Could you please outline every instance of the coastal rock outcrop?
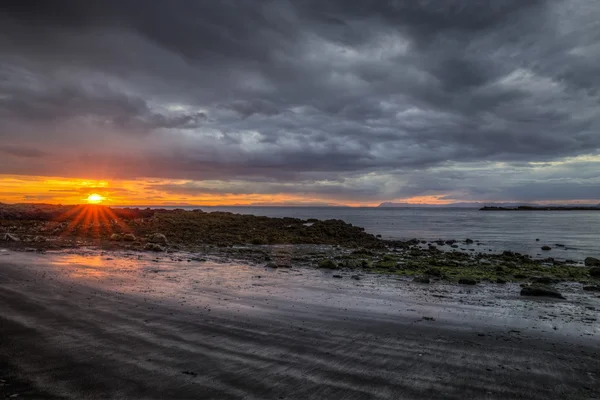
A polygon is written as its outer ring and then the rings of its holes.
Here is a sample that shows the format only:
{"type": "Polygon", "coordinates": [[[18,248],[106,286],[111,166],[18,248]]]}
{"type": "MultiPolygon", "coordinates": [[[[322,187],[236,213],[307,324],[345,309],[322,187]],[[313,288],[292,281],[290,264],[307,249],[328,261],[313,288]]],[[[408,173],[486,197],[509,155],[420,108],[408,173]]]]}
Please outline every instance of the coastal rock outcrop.
{"type": "Polygon", "coordinates": [[[592,257],[587,257],[584,261],[585,266],[594,267],[600,267],[600,259],[599,259],[592,257]]]}

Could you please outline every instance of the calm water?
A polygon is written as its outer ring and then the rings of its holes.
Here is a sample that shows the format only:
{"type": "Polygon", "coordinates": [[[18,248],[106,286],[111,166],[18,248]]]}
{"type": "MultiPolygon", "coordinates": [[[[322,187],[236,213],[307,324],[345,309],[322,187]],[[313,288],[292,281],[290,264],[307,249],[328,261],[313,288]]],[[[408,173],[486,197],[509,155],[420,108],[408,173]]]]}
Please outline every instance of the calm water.
{"type": "Polygon", "coordinates": [[[304,219],[314,218],[321,219],[340,219],[358,226],[364,227],[370,233],[379,234],[388,239],[408,239],[415,238],[427,240],[444,239],[463,240],[467,238],[480,241],[482,245],[460,246],[467,250],[471,248],[481,251],[493,251],[510,250],[530,255],[534,257],[553,257],[559,259],[583,260],[587,256],[600,257],[600,211],[540,211],[518,212],[485,212],[473,209],[400,208],[290,207],[200,207],[206,211],[224,211],[273,217],[294,217],[304,219]],[[541,251],[543,244],[552,247],[552,251],[541,251]],[[556,244],[561,244],[566,247],[557,247],[556,244]]]}

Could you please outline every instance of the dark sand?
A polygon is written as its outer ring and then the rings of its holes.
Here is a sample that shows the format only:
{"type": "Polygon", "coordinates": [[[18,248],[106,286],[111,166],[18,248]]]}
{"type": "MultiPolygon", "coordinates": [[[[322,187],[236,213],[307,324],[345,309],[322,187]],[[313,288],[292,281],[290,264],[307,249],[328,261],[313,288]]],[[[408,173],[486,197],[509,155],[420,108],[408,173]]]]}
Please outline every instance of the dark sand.
{"type": "Polygon", "coordinates": [[[422,285],[377,275],[363,275],[359,281],[350,278],[351,271],[324,271],[305,268],[278,269],[186,261],[185,255],[161,255],[90,252],[86,254],[38,254],[0,251],[0,380],[0,396],[21,395],[17,398],[128,399],[371,399],[474,398],[497,399],[600,399],[600,322],[596,319],[600,305],[597,294],[585,293],[569,284],[559,287],[568,300],[535,300],[518,297],[518,284],[467,287],[449,284],[422,285]]]}

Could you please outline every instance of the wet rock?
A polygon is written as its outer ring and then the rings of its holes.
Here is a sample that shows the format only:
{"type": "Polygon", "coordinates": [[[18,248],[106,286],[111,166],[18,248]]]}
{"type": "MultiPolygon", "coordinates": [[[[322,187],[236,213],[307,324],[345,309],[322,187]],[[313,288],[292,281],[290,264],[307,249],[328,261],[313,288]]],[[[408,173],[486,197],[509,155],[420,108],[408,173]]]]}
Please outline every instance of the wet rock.
{"type": "Polygon", "coordinates": [[[154,233],[149,236],[148,241],[151,243],[160,244],[164,245],[168,243],[167,237],[164,234],[160,233],[154,233]]]}
{"type": "Polygon", "coordinates": [[[551,247],[547,246],[543,246],[540,248],[544,251],[550,251],[551,249],[551,247]]]}
{"type": "Polygon", "coordinates": [[[565,245],[564,244],[560,244],[558,243],[554,245],[557,247],[565,247],[565,245]]]}
{"type": "Polygon", "coordinates": [[[121,241],[122,239],[122,235],[115,233],[111,235],[110,238],[111,241],[121,241]]]}
{"type": "Polygon", "coordinates": [[[600,277],[600,267],[593,267],[588,270],[590,277],[600,277]]]}
{"type": "Polygon", "coordinates": [[[495,283],[500,284],[506,284],[507,282],[506,280],[501,278],[497,278],[495,281],[495,283]]]}
{"type": "Polygon", "coordinates": [[[166,249],[162,246],[156,243],[147,243],[144,248],[145,250],[157,252],[164,252],[165,250],[166,249]]]}
{"type": "Polygon", "coordinates": [[[470,285],[475,285],[477,284],[477,280],[467,277],[462,277],[464,278],[460,278],[458,281],[459,284],[470,285]]]}
{"type": "Polygon", "coordinates": [[[361,280],[360,276],[358,275],[353,275],[352,274],[351,279],[356,280],[361,280]]]}
{"type": "Polygon", "coordinates": [[[466,244],[471,244],[475,242],[471,239],[467,238],[465,241],[466,244]]]}
{"type": "Polygon", "coordinates": [[[600,286],[596,285],[597,286],[584,286],[583,289],[585,291],[589,291],[600,292],[600,286]]]}
{"type": "Polygon", "coordinates": [[[122,238],[125,241],[132,242],[136,240],[136,239],[135,235],[131,233],[126,233],[128,234],[124,234],[122,238]]]}
{"type": "Polygon", "coordinates": [[[448,240],[444,242],[446,243],[444,244],[451,245],[452,245],[456,243],[456,240],[448,240]]]}
{"type": "Polygon", "coordinates": [[[429,284],[430,282],[430,278],[423,276],[418,276],[413,279],[413,282],[425,284],[429,284]]]}
{"type": "Polygon", "coordinates": [[[337,275],[332,275],[333,278],[338,278],[339,279],[343,278],[342,275],[339,275],[335,274],[337,275]]]}
{"type": "Polygon", "coordinates": [[[538,242],[541,240],[538,238],[536,238],[535,241],[538,242]]]}
{"type": "Polygon", "coordinates": [[[521,289],[520,296],[527,296],[548,297],[564,299],[563,295],[555,289],[547,286],[541,285],[534,285],[526,286],[521,289]]]}
{"type": "Polygon", "coordinates": [[[452,248],[458,248],[459,246],[455,244],[451,245],[452,248]]]}
{"type": "Polygon", "coordinates": [[[584,261],[585,266],[594,267],[598,266],[599,268],[600,266],[600,259],[599,259],[592,257],[587,257],[584,261]]]}
{"type": "Polygon", "coordinates": [[[17,242],[21,241],[19,237],[17,235],[9,233],[5,233],[2,240],[7,241],[17,242]]]}
{"type": "Polygon", "coordinates": [[[338,265],[332,260],[330,259],[326,259],[319,262],[319,268],[332,269],[338,269],[338,265]]]}

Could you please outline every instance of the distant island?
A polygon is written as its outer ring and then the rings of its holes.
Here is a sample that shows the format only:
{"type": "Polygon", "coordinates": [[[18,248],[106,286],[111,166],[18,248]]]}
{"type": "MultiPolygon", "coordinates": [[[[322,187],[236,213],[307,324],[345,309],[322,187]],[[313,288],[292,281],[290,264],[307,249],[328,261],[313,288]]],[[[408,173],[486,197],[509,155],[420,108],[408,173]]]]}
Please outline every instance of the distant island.
{"type": "Polygon", "coordinates": [[[481,211],[600,211],[600,204],[593,206],[525,206],[509,207],[487,206],[480,208],[481,211]]]}
{"type": "Polygon", "coordinates": [[[563,204],[547,205],[531,203],[502,202],[494,203],[470,202],[463,202],[440,204],[423,204],[387,202],[383,202],[376,207],[381,208],[475,208],[484,211],[534,211],[541,210],[545,211],[558,210],[562,211],[585,210],[600,210],[600,204],[563,204]]]}

